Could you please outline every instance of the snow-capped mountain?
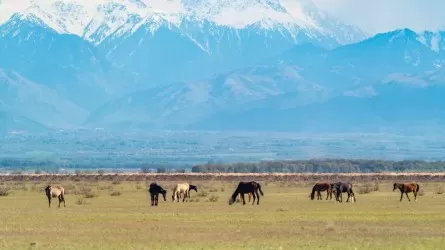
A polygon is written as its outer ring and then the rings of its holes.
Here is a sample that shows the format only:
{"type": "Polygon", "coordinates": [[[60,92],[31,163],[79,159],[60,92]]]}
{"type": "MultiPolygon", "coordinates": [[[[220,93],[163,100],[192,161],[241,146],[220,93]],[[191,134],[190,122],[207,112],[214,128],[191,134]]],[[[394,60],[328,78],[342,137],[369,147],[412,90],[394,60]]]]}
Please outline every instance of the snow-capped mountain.
{"type": "Polygon", "coordinates": [[[123,0],[67,0],[63,1],[45,0],[2,0],[0,4],[0,89],[8,95],[0,95],[0,112],[11,129],[33,120],[35,127],[63,128],[81,126],[138,126],[149,128],[185,127],[222,112],[245,112],[265,108],[265,114],[283,109],[301,107],[347,96],[361,98],[379,96],[374,84],[395,83],[422,86],[445,81],[443,71],[445,59],[445,36],[443,32],[425,32],[418,34],[408,29],[379,34],[367,40],[360,40],[366,36],[357,28],[341,23],[331,16],[318,10],[310,0],[123,0]]]}
{"type": "MultiPolygon", "coordinates": [[[[196,26],[200,28],[202,22],[211,22],[218,26],[230,27],[236,29],[242,29],[254,25],[265,30],[279,29],[291,34],[296,37],[299,32],[303,32],[314,39],[324,36],[329,37],[340,44],[353,42],[364,38],[364,34],[358,29],[342,23],[325,13],[320,12],[315,5],[308,0],[293,1],[289,0],[158,0],[154,1],[142,0],[123,0],[119,1],[99,0],[82,1],[78,0],[66,0],[62,1],[46,0],[4,0],[0,6],[0,24],[18,12],[22,18],[35,17],[59,33],[75,34],[97,44],[109,37],[127,35],[135,32],[143,26],[149,26],[148,29],[154,32],[165,24],[178,28],[184,22],[196,21],[196,26]]],[[[205,48],[205,43],[200,45],[205,48]]]]}
{"type": "MultiPolygon", "coordinates": [[[[320,11],[308,0],[291,1],[287,0],[180,0],[158,0],[154,1],[128,0],[93,0],[89,1],[73,0],[56,1],[52,0],[3,0],[0,6],[0,44],[5,44],[4,51],[7,55],[0,67],[15,70],[29,79],[48,85],[58,86],[68,93],[80,93],[85,92],[80,86],[90,85],[94,82],[100,82],[100,88],[108,93],[121,91],[122,87],[129,92],[139,89],[144,89],[177,81],[197,80],[216,74],[244,67],[283,52],[296,44],[311,43],[330,48],[362,39],[366,36],[357,28],[342,23],[327,14],[320,11]],[[57,44],[67,49],[71,46],[71,52],[61,51],[55,54],[51,45],[45,48],[45,44],[57,44]],[[72,69],[70,75],[63,75],[50,69],[67,66],[72,69]],[[53,64],[22,64],[20,58],[29,58],[31,62],[49,61],[53,64]],[[77,90],[66,88],[64,82],[71,82],[70,86],[76,86],[77,90]],[[32,47],[36,42],[44,47],[32,47]]],[[[100,90],[86,92],[100,94],[100,90]]],[[[94,97],[94,102],[102,99],[94,97]]]]}

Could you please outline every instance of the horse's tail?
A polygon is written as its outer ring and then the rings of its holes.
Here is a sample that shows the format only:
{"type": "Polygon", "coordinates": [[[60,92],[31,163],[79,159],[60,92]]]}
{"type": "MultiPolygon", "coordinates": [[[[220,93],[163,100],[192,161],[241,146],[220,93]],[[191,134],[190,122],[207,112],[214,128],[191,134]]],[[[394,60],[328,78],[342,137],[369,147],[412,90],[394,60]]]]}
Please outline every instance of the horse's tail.
{"type": "Polygon", "coordinates": [[[261,189],[261,186],[258,182],[257,186],[258,184],[258,189],[261,195],[264,196],[264,194],[261,189]]]}
{"type": "Polygon", "coordinates": [[[419,184],[416,184],[416,193],[419,192],[420,186],[419,184]]]}
{"type": "Polygon", "coordinates": [[[314,198],[315,193],[316,189],[315,191],[315,186],[314,186],[310,195],[311,200],[315,199],[314,198]]]}

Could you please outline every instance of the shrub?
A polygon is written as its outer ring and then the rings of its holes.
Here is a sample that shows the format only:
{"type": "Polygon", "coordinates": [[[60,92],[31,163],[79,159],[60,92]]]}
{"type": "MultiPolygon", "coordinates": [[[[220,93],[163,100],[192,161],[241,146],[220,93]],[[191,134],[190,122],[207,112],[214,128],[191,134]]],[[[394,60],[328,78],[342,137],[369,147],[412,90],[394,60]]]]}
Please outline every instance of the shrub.
{"type": "Polygon", "coordinates": [[[197,194],[198,197],[207,197],[208,196],[208,192],[204,191],[199,191],[197,194]]]}
{"type": "Polygon", "coordinates": [[[444,190],[442,186],[441,186],[437,187],[437,188],[435,192],[436,194],[440,194],[439,195],[444,193],[444,190]]]}
{"type": "Polygon", "coordinates": [[[0,196],[8,196],[10,193],[10,188],[5,186],[1,186],[0,189],[0,196]]]}
{"type": "Polygon", "coordinates": [[[93,198],[98,197],[98,194],[91,192],[85,192],[84,195],[85,198],[93,198]]]}
{"type": "Polygon", "coordinates": [[[420,189],[418,193],[419,196],[424,196],[425,194],[424,190],[422,189],[420,189]]]}
{"type": "Polygon", "coordinates": [[[110,196],[120,196],[121,194],[121,192],[119,191],[115,191],[111,193],[110,192],[110,196]]]}
{"type": "Polygon", "coordinates": [[[77,205],[84,205],[88,204],[85,199],[81,197],[77,199],[76,202],[77,205]]]}
{"type": "Polygon", "coordinates": [[[218,196],[213,195],[209,197],[207,201],[210,202],[217,202],[219,198],[218,196]]]}

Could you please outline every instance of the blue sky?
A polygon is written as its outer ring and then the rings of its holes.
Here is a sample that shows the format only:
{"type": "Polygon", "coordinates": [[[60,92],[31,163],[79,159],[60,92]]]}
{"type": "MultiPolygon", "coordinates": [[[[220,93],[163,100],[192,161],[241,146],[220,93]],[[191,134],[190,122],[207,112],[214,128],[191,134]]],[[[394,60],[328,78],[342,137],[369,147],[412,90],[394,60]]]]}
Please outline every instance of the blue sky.
{"type": "Polygon", "coordinates": [[[421,31],[426,29],[431,30],[445,30],[445,0],[313,0],[319,7],[335,15],[348,23],[357,25],[365,31],[371,33],[382,32],[399,28],[410,28],[417,31],[421,31]]]}

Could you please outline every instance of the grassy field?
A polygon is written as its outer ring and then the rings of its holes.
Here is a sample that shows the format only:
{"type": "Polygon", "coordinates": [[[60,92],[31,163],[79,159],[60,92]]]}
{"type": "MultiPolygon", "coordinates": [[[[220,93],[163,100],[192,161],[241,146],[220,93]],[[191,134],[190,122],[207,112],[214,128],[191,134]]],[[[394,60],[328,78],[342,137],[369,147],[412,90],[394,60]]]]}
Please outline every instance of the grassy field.
{"type": "Polygon", "coordinates": [[[10,190],[8,196],[0,196],[0,249],[445,249],[445,202],[444,183],[421,182],[421,194],[417,202],[399,201],[400,191],[393,192],[390,182],[371,182],[361,186],[354,183],[357,203],[337,203],[333,201],[312,201],[308,198],[313,182],[282,181],[278,182],[264,181],[260,182],[265,195],[261,198],[259,206],[235,204],[229,207],[228,199],[236,186],[237,181],[191,181],[198,186],[199,193],[192,192],[192,203],[171,203],[171,191],[175,182],[167,181],[158,182],[168,190],[167,202],[160,200],[158,207],[150,207],[147,186],[151,181],[73,181],[66,180],[52,183],[63,185],[66,190],[67,207],[58,209],[55,199],[50,209],[43,191],[46,181],[7,181],[0,185],[0,191],[10,190]]]}

